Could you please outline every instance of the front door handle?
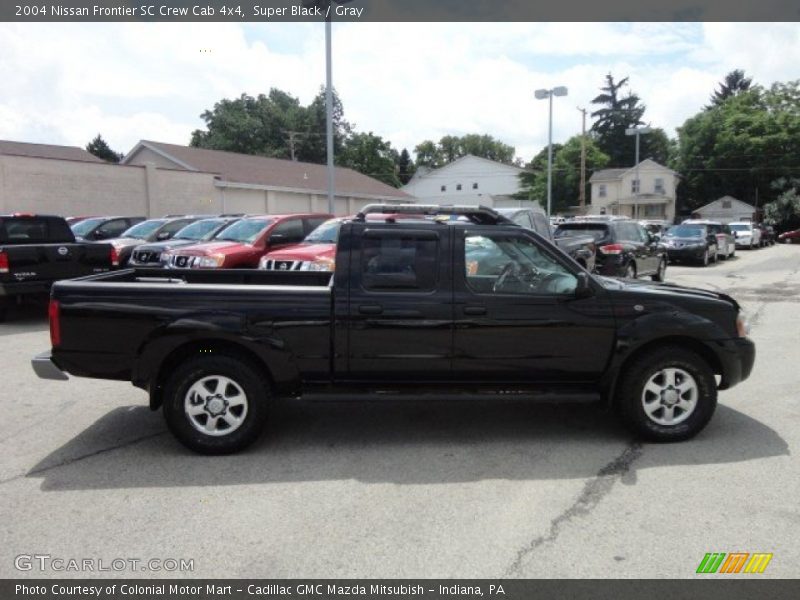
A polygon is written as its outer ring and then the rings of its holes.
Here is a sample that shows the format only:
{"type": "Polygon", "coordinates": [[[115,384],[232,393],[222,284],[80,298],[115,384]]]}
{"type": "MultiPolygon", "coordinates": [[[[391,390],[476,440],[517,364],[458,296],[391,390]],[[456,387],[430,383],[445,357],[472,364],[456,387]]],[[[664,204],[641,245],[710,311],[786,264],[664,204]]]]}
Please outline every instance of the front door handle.
{"type": "Polygon", "coordinates": [[[358,310],[360,314],[369,315],[377,315],[382,314],[383,310],[383,306],[376,304],[370,304],[366,305],[359,305],[358,310]]]}
{"type": "Polygon", "coordinates": [[[487,314],[487,310],[485,306],[478,306],[472,305],[474,306],[465,306],[463,309],[464,314],[467,315],[478,316],[487,314]]]}

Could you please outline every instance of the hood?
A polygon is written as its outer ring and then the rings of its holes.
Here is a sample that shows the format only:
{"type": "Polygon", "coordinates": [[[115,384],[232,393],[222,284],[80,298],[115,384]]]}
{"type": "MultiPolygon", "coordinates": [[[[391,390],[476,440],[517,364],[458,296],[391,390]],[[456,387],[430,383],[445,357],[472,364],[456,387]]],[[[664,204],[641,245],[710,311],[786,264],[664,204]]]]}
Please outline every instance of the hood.
{"type": "Polygon", "coordinates": [[[682,299],[690,301],[694,300],[724,303],[738,310],[740,306],[733,298],[725,293],[679,285],[671,283],[660,283],[641,280],[622,280],[605,277],[596,277],[605,288],[613,293],[630,294],[641,294],[654,300],[675,301],[679,304],[682,299]]]}
{"type": "Polygon", "coordinates": [[[197,240],[190,240],[174,239],[160,242],[156,242],[140,245],[138,249],[145,251],[152,251],[161,252],[181,247],[185,247],[199,244],[197,240]]]}
{"type": "Polygon", "coordinates": [[[666,243],[679,242],[685,244],[705,244],[705,239],[701,237],[676,237],[668,236],[661,239],[662,243],[666,243]]]}
{"type": "Polygon", "coordinates": [[[228,241],[215,241],[191,245],[181,248],[181,254],[193,256],[208,256],[214,254],[219,254],[228,255],[246,251],[252,250],[252,246],[240,242],[228,241]]]}
{"type": "Polygon", "coordinates": [[[113,245],[116,247],[131,247],[143,244],[145,240],[137,238],[110,238],[112,239],[103,240],[103,243],[108,243],[113,245]]]}
{"type": "Polygon", "coordinates": [[[321,257],[334,257],[336,250],[336,244],[330,243],[320,243],[318,244],[303,243],[289,246],[269,252],[265,257],[276,260],[301,260],[306,261],[321,257]]]}

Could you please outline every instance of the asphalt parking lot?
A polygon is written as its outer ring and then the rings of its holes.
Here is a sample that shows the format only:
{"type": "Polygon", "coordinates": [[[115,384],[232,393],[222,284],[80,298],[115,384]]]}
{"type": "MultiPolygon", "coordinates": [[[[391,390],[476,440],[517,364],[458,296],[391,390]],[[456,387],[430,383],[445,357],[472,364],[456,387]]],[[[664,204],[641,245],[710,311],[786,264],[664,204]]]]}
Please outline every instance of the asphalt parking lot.
{"type": "Polygon", "coordinates": [[[230,457],[201,457],[184,450],[166,431],[161,415],[147,410],[145,393],[123,383],[81,379],[59,382],[37,380],[29,365],[30,356],[49,347],[47,324],[39,309],[25,308],[0,326],[0,355],[4,376],[0,430],[0,577],[82,576],[78,573],[17,571],[14,558],[24,553],[66,558],[194,559],[193,572],[120,571],[108,576],[277,577],[691,577],[706,552],[769,552],[775,555],[762,577],[800,577],[800,461],[796,452],[800,442],[800,246],[777,246],[753,251],[738,251],[736,258],[707,267],[669,266],[667,280],[730,292],[749,311],[758,354],[752,378],[720,396],[720,405],[709,427],[694,441],[670,445],[636,444],[611,416],[591,407],[536,405],[517,402],[300,405],[280,407],[265,437],[250,451],[230,457]]]}

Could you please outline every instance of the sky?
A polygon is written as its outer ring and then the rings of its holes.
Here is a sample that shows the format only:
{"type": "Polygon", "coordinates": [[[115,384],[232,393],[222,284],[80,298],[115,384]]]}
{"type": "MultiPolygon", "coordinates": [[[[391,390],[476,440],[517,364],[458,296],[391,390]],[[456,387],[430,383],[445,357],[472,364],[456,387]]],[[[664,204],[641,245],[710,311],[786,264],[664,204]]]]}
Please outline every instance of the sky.
{"type": "MultiPolygon", "coordinates": [[[[674,136],[675,129],[704,106],[717,83],[732,69],[741,68],[760,85],[800,78],[800,24],[796,23],[340,23],[333,26],[333,82],[343,102],[346,118],[360,131],[373,131],[400,149],[449,134],[487,133],[516,148],[518,156],[527,161],[547,144],[547,102],[534,99],[534,89],[566,85],[570,95],[554,99],[553,138],[557,143],[581,132],[580,107],[589,108],[609,72],[617,78],[630,77],[630,87],[647,105],[644,120],[674,136]]],[[[200,115],[221,99],[269,92],[275,86],[309,103],[325,80],[324,25],[317,23],[1,23],[0,28],[0,139],[83,146],[100,132],[115,151],[128,152],[140,138],[187,145],[192,131],[205,125],[200,115]]]]}

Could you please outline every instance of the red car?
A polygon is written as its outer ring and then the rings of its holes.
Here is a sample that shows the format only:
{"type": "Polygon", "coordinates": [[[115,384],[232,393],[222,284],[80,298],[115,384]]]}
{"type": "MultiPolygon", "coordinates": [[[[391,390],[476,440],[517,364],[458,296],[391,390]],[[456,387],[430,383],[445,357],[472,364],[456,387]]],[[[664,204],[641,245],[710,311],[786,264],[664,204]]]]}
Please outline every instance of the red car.
{"type": "MultiPolygon", "coordinates": [[[[333,218],[325,222],[307,236],[301,243],[269,252],[260,259],[258,269],[278,271],[294,270],[301,271],[335,271],[335,264],[336,246],[341,224],[345,221],[354,217],[345,217],[333,218]]],[[[371,214],[366,216],[368,221],[392,221],[397,219],[424,218],[424,215],[371,214]]]]}
{"type": "Polygon", "coordinates": [[[781,233],[778,237],[778,241],[782,243],[800,243],[800,229],[781,233]]]}
{"type": "Polygon", "coordinates": [[[326,214],[293,214],[289,215],[271,215],[249,216],[224,229],[212,240],[199,244],[177,248],[165,253],[166,267],[178,269],[227,268],[253,268],[257,266],[261,257],[274,248],[299,242],[331,216],[326,214]]]}

